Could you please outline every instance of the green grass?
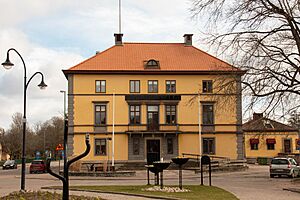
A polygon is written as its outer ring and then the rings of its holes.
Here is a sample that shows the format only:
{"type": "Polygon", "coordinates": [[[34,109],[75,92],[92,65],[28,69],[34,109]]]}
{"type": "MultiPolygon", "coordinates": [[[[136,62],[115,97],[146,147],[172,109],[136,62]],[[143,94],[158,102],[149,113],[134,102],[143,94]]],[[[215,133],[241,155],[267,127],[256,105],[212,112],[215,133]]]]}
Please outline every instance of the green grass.
{"type": "MultiPolygon", "coordinates": [[[[181,199],[194,200],[198,199],[213,200],[237,200],[237,197],[236,197],[232,194],[220,188],[212,186],[211,187],[207,186],[187,185],[183,187],[192,191],[190,192],[185,192],[171,193],[154,191],[144,191],[141,189],[145,189],[149,187],[154,187],[152,186],[73,186],[69,188],[88,190],[96,190],[100,192],[113,192],[131,194],[140,194],[154,196],[161,196],[181,199]]],[[[169,186],[172,187],[177,187],[175,186],[169,186]]]]}

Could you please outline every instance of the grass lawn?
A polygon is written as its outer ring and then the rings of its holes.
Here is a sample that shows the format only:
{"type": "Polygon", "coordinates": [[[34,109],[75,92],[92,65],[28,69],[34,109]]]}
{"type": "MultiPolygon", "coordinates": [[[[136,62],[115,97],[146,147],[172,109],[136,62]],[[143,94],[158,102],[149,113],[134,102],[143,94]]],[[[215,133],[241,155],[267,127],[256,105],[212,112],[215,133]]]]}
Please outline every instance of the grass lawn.
{"type": "MultiPolygon", "coordinates": [[[[182,188],[191,190],[189,191],[191,192],[179,192],[175,193],[174,191],[173,193],[154,191],[143,191],[143,189],[146,189],[154,186],[74,186],[70,187],[70,189],[72,188],[77,189],[92,190],[96,190],[100,192],[113,192],[131,194],[139,194],[155,196],[161,196],[181,199],[196,200],[200,199],[211,200],[235,200],[239,199],[229,192],[226,191],[220,188],[212,186],[211,187],[207,186],[189,185],[187,185],[182,188]]],[[[165,186],[168,187],[177,187],[175,186],[165,186]]]]}

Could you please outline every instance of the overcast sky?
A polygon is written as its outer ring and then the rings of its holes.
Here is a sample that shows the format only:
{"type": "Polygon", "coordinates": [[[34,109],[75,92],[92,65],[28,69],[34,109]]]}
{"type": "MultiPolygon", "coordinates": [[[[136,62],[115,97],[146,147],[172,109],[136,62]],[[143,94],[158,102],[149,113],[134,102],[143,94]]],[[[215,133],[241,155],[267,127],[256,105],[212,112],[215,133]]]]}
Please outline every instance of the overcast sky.
{"type": "MultiPolygon", "coordinates": [[[[67,82],[61,70],[66,69],[94,55],[96,51],[102,51],[114,45],[113,33],[118,32],[118,0],[25,0],[0,0],[1,11],[0,16],[0,63],[4,62],[6,57],[6,51],[12,47],[18,50],[24,59],[27,67],[27,78],[37,71],[43,72],[45,76],[45,81],[48,86],[47,90],[41,90],[36,86],[40,81],[40,77],[36,76],[32,81],[27,91],[28,100],[27,109],[27,119],[30,125],[40,121],[48,120],[53,116],[62,116],[63,110],[63,95],[58,91],[67,89],[67,82]]],[[[194,33],[194,45],[205,50],[205,45],[199,42],[199,35],[201,28],[200,23],[192,20],[189,10],[190,0],[122,0],[122,30],[124,42],[183,42],[183,33],[194,33]]],[[[24,70],[20,59],[12,51],[10,58],[15,65],[11,70],[5,70],[1,65],[0,74],[0,127],[7,129],[11,122],[11,116],[17,112],[23,113],[23,84],[24,70]]]]}

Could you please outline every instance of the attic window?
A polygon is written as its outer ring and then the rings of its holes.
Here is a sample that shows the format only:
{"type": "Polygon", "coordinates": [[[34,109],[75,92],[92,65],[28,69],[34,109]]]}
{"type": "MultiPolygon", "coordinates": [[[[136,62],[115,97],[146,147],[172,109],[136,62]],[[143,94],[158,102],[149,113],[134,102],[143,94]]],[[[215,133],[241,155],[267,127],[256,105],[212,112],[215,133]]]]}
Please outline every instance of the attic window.
{"type": "Polygon", "coordinates": [[[274,128],[270,121],[271,120],[265,120],[263,121],[265,128],[269,129],[273,129],[274,128]]]}
{"type": "Polygon", "coordinates": [[[154,67],[154,69],[159,68],[159,61],[153,59],[149,59],[151,60],[146,61],[145,66],[145,68],[149,68],[153,69],[154,67]]]}

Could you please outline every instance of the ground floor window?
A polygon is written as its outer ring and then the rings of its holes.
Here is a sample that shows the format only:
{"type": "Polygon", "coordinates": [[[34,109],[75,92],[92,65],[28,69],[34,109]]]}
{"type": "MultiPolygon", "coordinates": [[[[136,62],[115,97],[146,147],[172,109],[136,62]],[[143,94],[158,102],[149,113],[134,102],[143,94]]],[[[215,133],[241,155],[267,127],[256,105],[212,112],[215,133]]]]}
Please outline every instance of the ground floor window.
{"type": "Polygon", "coordinates": [[[274,150],[275,148],[276,140],[274,139],[266,139],[267,146],[267,150],[274,150]]]}
{"type": "Polygon", "coordinates": [[[203,154],[215,154],[215,138],[203,138],[202,141],[203,154]]]}
{"type": "Polygon", "coordinates": [[[106,139],[95,139],[95,155],[106,155],[107,148],[106,147],[106,139]]]}
{"type": "Polygon", "coordinates": [[[259,139],[255,138],[251,138],[253,139],[250,139],[250,146],[251,150],[258,150],[259,139]]]}
{"type": "Polygon", "coordinates": [[[167,153],[169,154],[173,154],[173,138],[167,138],[167,153]]]}
{"type": "Polygon", "coordinates": [[[140,138],[133,138],[133,155],[139,155],[140,143],[140,138]]]}

